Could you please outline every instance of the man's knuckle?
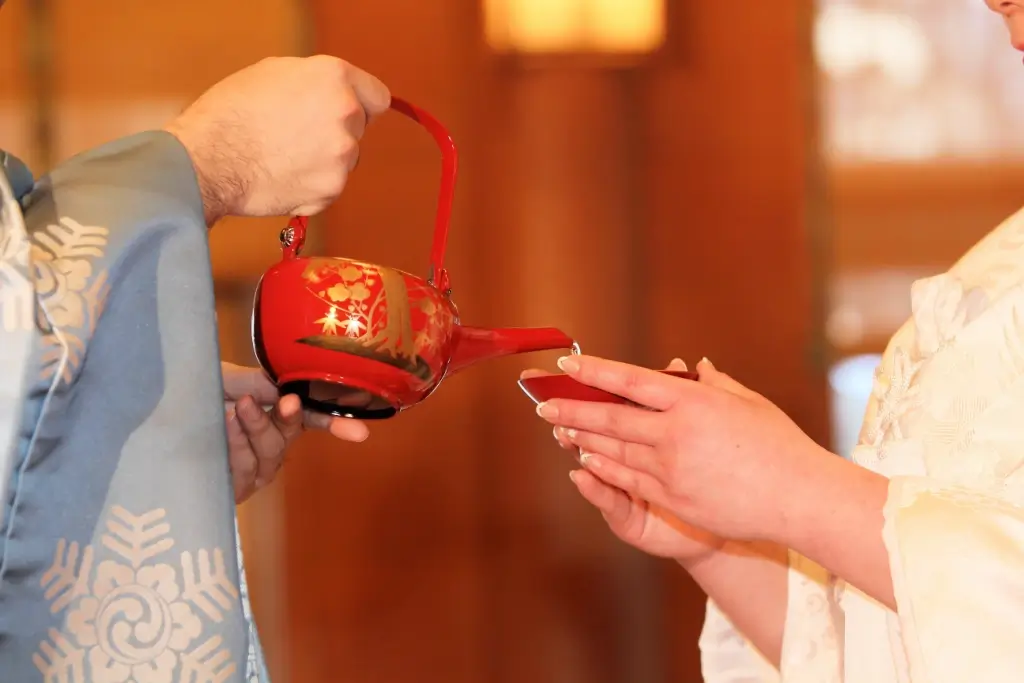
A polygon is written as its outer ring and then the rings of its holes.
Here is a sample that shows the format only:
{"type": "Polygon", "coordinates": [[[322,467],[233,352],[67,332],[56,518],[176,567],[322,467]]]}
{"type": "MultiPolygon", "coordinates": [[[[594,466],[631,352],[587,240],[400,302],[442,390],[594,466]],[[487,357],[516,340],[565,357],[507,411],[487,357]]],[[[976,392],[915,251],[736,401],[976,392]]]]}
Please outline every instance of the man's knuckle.
{"type": "Polygon", "coordinates": [[[350,162],[358,158],[360,146],[357,140],[350,135],[341,135],[336,147],[338,157],[346,162],[350,162]]]}

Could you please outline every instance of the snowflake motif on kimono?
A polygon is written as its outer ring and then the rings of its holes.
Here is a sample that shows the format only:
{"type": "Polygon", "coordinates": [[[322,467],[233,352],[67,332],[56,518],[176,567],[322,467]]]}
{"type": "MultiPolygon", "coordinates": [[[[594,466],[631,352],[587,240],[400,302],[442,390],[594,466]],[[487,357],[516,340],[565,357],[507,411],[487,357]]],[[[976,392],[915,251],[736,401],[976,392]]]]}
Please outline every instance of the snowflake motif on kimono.
{"type": "Polygon", "coordinates": [[[885,364],[880,365],[875,376],[872,397],[875,407],[873,417],[862,442],[879,448],[887,438],[902,439],[903,435],[900,422],[911,409],[918,406],[918,387],[914,385],[914,380],[921,363],[914,360],[903,348],[895,348],[890,367],[886,368],[885,364]]]}
{"type": "Polygon", "coordinates": [[[932,356],[949,345],[961,330],[979,316],[988,306],[988,296],[984,290],[977,287],[966,289],[961,279],[952,275],[945,274],[916,282],[911,290],[915,308],[913,318],[916,332],[918,355],[922,359],[932,356]]]}
{"type": "Polygon", "coordinates": [[[96,562],[97,548],[59,540],[51,567],[40,580],[53,615],[67,610],[62,629],[51,628],[32,660],[47,683],[171,683],[184,680],[190,683],[225,683],[237,670],[221,635],[206,633],[209,622],[219,623],[238,600],[238,590],[228,575],[222,550],[183,552],[177,557],[181,570],[165,560],[175,543],[164,510],[159,509],[137,516],[116,505],[111,511],[100,544],[116,558],[96,562]]]}
{"type": "Polygon", "coordinates": [[[15,198],[9,192],[5,177],[0,185],[0,329],[9,332],[31,329],[33,321],[32,290],[28,271],[30,262],[29,257],[31,246],[26,233],[15,198]]]}

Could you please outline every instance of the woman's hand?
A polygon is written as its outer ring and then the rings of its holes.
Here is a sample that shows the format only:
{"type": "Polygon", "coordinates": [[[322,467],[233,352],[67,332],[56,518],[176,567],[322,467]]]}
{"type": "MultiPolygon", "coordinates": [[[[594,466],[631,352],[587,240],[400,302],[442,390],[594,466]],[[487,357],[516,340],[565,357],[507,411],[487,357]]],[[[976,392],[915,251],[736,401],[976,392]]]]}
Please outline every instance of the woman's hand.
{"type": "Polygon", "coordinates": [[[271,482],[284,462],[286,450],[306,428],[328,430],[334,437],[347,441],[362,442],[370,435],[366,426],[363,422],[303,411],[298,396],[292,395],[280,397],[276,387],[260,369],[243,367],[222,362],[230,468],[232,473],[236,503],[240,503],[271,482]],[[273,406],[268,413],[263,406],[273,406]]]}
{"type": "MultiPolygon", "coordinates": [[[[725,541],[707,532],[686,524],[670,513],[642,499],[627,493],[607,483],[586,468],[570,472],[570,477],[582,496],[598,509],[614,534],[621,540],[648,554],[674,559],[687,568],[706,558],[724,545],[725,541]]],[[[562,448],[577,450],[565,428],[555,426],[554,436],[562,448]]],[[[666,369],[681,371],[688,369],[683,361],[676,359],[666,369]]],[[[523,373],[523,378],[548,374],[540,370],[529,370],[523,373]]],[[[610,456],[610,454],[593,453],[600,455],[610,456]]]]}
{"type": "Polygon", "coordinates": [[[581,382],[620,395],[638,405],[632,406],[556,399],[538,406],[538,415],[564,430],[570,443],[581,449],[584,468],[592,477],[676,515],[687,524],[725,538],[746,540],[761,539],[784,542],[792,499],[786,492],[814,478],[816,464],[821,462],[824,451],[811,440],[778,407],[718,371],[707,360],[698,364],[699,382],[674,377],[651,370],[587,356],[568,356],[558,361],[562,370],[581,382]]]}

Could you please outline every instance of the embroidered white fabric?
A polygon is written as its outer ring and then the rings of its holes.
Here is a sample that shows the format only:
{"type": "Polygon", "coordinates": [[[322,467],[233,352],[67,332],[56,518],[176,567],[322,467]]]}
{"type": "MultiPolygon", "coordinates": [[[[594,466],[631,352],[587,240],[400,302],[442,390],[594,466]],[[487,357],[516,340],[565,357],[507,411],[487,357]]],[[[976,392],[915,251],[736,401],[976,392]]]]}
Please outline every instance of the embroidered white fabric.
{"type": "Polygon", "coordinates": [[[854,461],[891,479],[883,535],[889,553],[898,613],[890,611],[802,557],[792,553],[781,671],[752,672],[758,653],[730,632],[736,630],[710,606],[701,642],[706,683],[1017,683],[1024,674],[1024,651],[1019,642],[1024,629],[1024,214],[1022,210],[991,232],[946,273],[916,282],[911,290],[913,317],[894,335],[879,366],[854,461]]]}

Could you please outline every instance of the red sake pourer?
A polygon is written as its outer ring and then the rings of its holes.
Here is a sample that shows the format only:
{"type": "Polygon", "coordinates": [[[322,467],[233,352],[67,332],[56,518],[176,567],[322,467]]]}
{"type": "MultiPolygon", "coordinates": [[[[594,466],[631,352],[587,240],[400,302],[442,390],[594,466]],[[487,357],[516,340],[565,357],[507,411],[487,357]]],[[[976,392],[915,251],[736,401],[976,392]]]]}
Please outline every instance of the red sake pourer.
{"type": "Polygon", "coordinates": [[[265,273],[256,289],[251,327],[254,350],[261,365],[283,394],[297,393],[306,408],[337,416],[371,419],[387,418],[422,401],[435,390],[445,376],[482,360],[531,351],[572,348],[573,340],[556,328],[516,328],[492,329],[463,326],[452,298],[448,275],[443,266],[457,174],[457,149],[447,129],[429,113],[396,97],[390,107],[426,127],[441,149],[442,178],[428,273],[425,279],[400,270],[344,258],[300,256],[307,230],[307,217],[293,217],[280,235],[284,259],[265,273]]]}

